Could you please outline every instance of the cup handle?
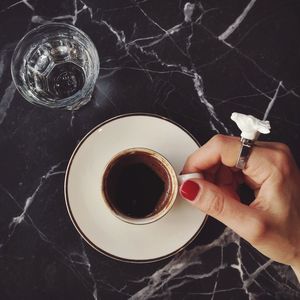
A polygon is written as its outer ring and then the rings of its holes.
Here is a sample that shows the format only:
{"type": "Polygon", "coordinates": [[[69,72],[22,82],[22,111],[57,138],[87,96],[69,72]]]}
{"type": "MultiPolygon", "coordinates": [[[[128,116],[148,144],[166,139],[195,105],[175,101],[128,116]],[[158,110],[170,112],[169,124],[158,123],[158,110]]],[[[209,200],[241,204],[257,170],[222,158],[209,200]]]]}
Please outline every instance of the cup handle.
{"type": "Polygon", "coordinates": [[[204,175],[201,173],[190,173],[186,174],[182,174],[177,176],[178,182],[179,186],[180,185],[185,181],[189,180],[190,179],[196,179],[194,178],[204,179],[204,175]]]}

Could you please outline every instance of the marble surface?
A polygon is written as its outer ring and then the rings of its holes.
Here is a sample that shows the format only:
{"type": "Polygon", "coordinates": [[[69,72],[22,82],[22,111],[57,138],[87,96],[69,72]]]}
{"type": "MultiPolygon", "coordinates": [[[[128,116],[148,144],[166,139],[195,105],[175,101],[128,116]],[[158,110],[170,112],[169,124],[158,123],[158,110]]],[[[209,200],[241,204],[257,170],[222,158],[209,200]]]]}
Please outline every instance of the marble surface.
{"type": "Polygon", "coordinates": [[[0,299],[218,299],[300,299],[300,292],[291,268],[270,261],[231,231],[213,219],[209,219],[200,235],[188,248],[174,257],[160,262],[136,265],[114,261],[96,252],[79,237],[69,218],[64,204],[63,183],[67,161],[80,139],[97,124],[119,114],[137,112],[155,113],[170,118],[185,127],[202,143],[218,132],[237,135],[239,130],[229,118],[232,111],[252,114],[260,118],[267,116],[272,126],[272,133],[264,139],[281,141],[289,144],[299,165],[300,127],[300,3],[296,0],[226,0],[196,1],[192,4],[173,0],[113,0],[107,1],[85,0],[1,0],[0,5],[0,299]],[[26,102],[16,91],[10,75],[10,59],[16,43],[29,30],[41,24],[54,21],[65,22],[76,25],[89,35],[99,51],[101,68],[92,100],[88,105],[75,112],[51,110],[34,106],[26,102]]]}

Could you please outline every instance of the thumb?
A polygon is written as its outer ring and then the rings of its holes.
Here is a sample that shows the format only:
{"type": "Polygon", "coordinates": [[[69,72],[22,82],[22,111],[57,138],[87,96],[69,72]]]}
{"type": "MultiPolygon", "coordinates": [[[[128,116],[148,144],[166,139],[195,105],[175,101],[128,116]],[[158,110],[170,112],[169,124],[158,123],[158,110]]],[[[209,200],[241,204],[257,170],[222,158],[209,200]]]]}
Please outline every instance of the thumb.
{"type": "Polygon", "coordinates": [[[213,217],[223,223],[249,242],[254,243],[258,238],[264,234],[265,226],[260,212],[255,209],[245,205],[235,198],[225,189],[219,187],[212,183],[202,179],[195,179],[191,180],[188,180],[183,183],[180,188],[180,193],[182,197],[190,203],[198,208],[205,213],[213,217]]]}

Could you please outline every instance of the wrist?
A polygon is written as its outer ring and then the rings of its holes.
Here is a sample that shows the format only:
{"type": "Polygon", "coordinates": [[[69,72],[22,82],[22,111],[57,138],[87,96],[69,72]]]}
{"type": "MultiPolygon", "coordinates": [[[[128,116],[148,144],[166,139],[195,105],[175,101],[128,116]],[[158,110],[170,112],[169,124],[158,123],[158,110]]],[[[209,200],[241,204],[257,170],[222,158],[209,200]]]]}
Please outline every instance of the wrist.
{"type": "Polygon", "coordinates": [[[293,270],[297,278],[299,283],[300,283],[300,262],[297,263],[299,264],[291,265],[291,267],[293,270]]]}

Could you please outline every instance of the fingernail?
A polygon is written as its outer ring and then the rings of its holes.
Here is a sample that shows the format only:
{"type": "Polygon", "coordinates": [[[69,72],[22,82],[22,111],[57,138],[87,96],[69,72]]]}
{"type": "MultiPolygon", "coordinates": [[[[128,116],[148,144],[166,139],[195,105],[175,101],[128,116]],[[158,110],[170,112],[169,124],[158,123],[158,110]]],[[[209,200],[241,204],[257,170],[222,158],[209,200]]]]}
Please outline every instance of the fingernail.
{"type": "Polygon", "coordinates": [[[200,188],[198,184],[190,180],[186,180],[182,185],[180,189],[180,194],[181,192],[182,197],[190,201],[194,201],[196,197],[200,190],[200,188]]]}

